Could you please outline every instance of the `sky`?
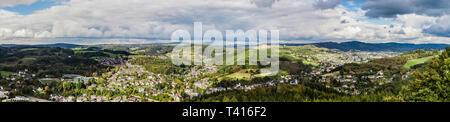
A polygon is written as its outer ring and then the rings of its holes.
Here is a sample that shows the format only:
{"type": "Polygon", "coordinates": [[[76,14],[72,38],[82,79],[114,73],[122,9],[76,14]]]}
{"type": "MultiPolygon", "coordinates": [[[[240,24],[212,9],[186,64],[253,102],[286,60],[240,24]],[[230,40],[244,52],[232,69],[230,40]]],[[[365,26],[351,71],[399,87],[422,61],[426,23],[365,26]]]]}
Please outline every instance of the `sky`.
{"type": "Polygon", "coordinates": [[[359,41],[373,43],[395,42],[402,43],[445,43],[450,44],[450,0],[0,0],[0,44],[30,44],[53,43],[99,44],[113,44],[146,43],[168,42],[172,33],[179,29],[184,29],[192,32],[194,22],[203,22],[203,30],[216,29],[222,31],[225,36],[225,30],[280,30],[280,41],[291,43],[305,43],[359,41]]]}

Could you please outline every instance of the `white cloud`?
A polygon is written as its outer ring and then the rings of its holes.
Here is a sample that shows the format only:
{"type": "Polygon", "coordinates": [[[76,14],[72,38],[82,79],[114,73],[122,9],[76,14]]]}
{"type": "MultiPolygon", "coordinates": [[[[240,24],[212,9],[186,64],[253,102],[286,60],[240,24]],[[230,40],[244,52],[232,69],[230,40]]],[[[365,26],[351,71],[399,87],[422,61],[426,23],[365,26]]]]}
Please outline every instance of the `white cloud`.
{"type": "Polygon", "coordinates": [[[0,19],[5,19],[15,17],[21,16],[20,15],[14,12],[12,12],[0,9],[0,19]]]}
{"type": "Polygon", "coordinates": [[[424,30],[427,34],[428,33],[440,36],[446,37],[450,37],[450,15],[445,15],[443,16],[436,20],[437,21],[428,28],[424,30]]]}
{"type": "Polygon", "coordinates": [[[33,36],[33,34],[32,30],[26,29],[21,29],[16,31],[15,31],[12,36],[17,37],[29,37],[33,36]]]}
{"type": "Polygon", "coordinates": [[[341,41],[346,40],[358,40],[370,42],[377,42],[400,41],[421,38],[432,35],[422,34],[422,26],[427,25],[436,18],[419,15],[398,15],[397,20],[402,21],[405,25],[392,27],[357,20],[364,17],[366,11],[359,9],[359,11],[349,11],[341,5],[328,9],[318,9],[314,6],[317,0],[246,0],[189,0],[189,2],[181,2],[179,0],[72,0],[59,5],[39,11],[29,15],[20,15],[0,9],[0,30],[0,39],[8,40],[16,40],[24,37],[40,39],[44,38],[67,37],[84,37],[117,38],[125,37],[136,38],[169,39],[172,32],[178,29],[192,30],[193,21],[203,22],[204,30],[214,28],[224,31],[228,29],[241,29],[245,30],[254,29],[280,29],[280,39],[285,40],[341,41]]]}
{"type": "Polygon", "coordinates": [[[31,4],[39,0],[0,0],[0,7],[12,7],[17,5],[26,4],[31,4]]]}
{"type": "Polygon", "coordinates": [[[397,15],[397,18],[398,20],[403,22],[405,26],[415,28],[426,28],[430,26],[430,25],[434,23],[434,22],[437,18],[438,17],[433,17],[424,15],[410,14],[406,14],[404,15],[397,15]]]}

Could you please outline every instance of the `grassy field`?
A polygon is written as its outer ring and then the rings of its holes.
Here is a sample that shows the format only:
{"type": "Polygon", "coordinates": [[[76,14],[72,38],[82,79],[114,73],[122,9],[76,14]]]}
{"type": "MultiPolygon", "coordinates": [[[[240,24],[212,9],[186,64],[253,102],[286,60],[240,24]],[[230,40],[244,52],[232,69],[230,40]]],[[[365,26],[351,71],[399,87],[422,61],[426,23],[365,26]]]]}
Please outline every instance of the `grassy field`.
{"type": "Polygon", "coordinates": [[[288,59],[292,61],[297,61],[301,60],[301,58],[293,56],[291,51],[287,50],[281,50],[280,53],[280,57],[288,59]]]}
{"type": "Polygon", "coordinates": [[[25,49],[21,49],[20,52],[29,51],[34,51],[39,49],[37,48],[23,48],[25,49]]]}
{"type": "Polygon", "coordinates": [[[74,50],[74,53],[95,53],[99,51],[95,51],[83,50],[74,50]]]}
{"type": "Polygon", "coordinates": [[[129,55],[129,57],[140,58],[145,58],[147,56],[141,55],[129,55]]]}
{"type": "Polygon", "coordinates": [[[135,54],[148,52],[145,50],[135,50],[132,52],[131,53],[135,54]]]}
{"type": "Polygon", "coordinates": [[[318,66],[320,65],[316,62],[313,62],[304,60],[304,61],[301,62],[306,65],[318,66]]]}
{"type": "Polygon", "coordinates": [[[72,50],[76,51],[85,50],[89,48],[87,47],[75,47],[77,48],[72,48],[72,50]]]}
{"type": "Polygon", "coordinates": [[[439,57],[439,55],[434,55],[436,56],[432,56],[416,59],[410,60],[404,65],[406,68],[410,68],[416,65],[425,63],[431,60],[436,57],[439,57]]]}
{"type": "Polygon", "coordinates": [[[317,66],[319,65],[319,61],[324,59],[325,58],[330,58],[330,54],[332,56],[338,57],[340,55],[338,54],[328,53],[329,49],[323,48],[319,48],[315,46],[311,45],[307,45],[303,46],[287,46],[280,48],[280,57],[288,59],[294,61],[302,61],[303,64],[308,65],[317,66]]]}
{"type": "Polygon", "coordinates": [[[103,53],[108,55],[109,57],[113,58],[117,58],[122,55],[118,54],[115,54],[108,52],[103,52],[103,53]]]}
{"type": "MultiPolygon", "coordinates": [[[[110,52],[97,51],[87,50],[74,50],[74,52],[79,54],[80,53],[102,53],[106,55],[108,55],[108,57],[115,58],[119,57],[120,56],[122,55],[120,54],[114,54],[110,52]]],[[[102,57],[97,56],[93,57],[89,57],[93,59],[100,58],[105,58],[107,57],[102,57]]]]}
{"type": "MultiPolygon", "coordinates": [[[[232,73],[234,74],[232,74],[224,76],[230,78],[245,79],[250,79],[251,75],[250,70],[256,71],[253,69],[243,69],[238,72],[232,73]]],[[[258,73],[253,76],[255,77],[263,77],[265,76],[259,73],[258,73]]]]}
{"type": "Polygon", "coordinates": [[[334,72],[322,75],[324,77],[328,77],[338,75],[341,73],[339,71],[335,71],[337,72],[334,72]]]}
{"type": "Polygon", "coordinates": [[[3,76],[8,76],[12,75],[12,72],[0,71],[0,75],[3,76]]]}
{"type": "Polygon", "coordinates": [[[36,62],[36,58],[30,57],[25,58],[21,59],[23,65],[24,64],[32,64],[35,60],[36,62]]]}
{"type": "Polygon", "coordinates": [[[251,75],[250,73],[246,73],[246,70],[241,70],[241,71],[231,74],[225,77],[233,78],[242,79],[249,79],[251,75]]]}

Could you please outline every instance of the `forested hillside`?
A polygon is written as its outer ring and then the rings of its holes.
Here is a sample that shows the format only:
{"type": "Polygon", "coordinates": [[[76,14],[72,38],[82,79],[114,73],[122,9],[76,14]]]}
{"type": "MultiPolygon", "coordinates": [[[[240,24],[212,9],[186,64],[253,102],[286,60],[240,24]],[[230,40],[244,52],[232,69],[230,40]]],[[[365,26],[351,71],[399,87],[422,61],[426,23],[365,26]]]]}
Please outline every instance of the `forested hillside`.
{"type": "Polygon", "coordinates": [[[411,81],[411,85],[403,87],[402,92],[398,95],[398,99],[405,101],[416,102],[450,102],[449,94],[450,92],[450,54],[449,56],[450,51],[450,47],[447,47],[445,51],[438,58],[434,58],[427,66],[425,71],[416,70],[414,73],[415,80],[411,81]]]}
{"type": "Polygon", "coordinates": [[[34,73],[39,77],[54,76],[52,77],[59,76],[62,74],[79,74],[83,75],[88,76],[95,72],[100,72],[105,70],[106,66],[101,65],[97,61],[88,58],[82,55],[76,55],[73,50],[56,47],[30,47],[27,46],[23,47],[0,47],[0,71],[12,72],[16,72],[22,70],[27,69],[34,73]]]}

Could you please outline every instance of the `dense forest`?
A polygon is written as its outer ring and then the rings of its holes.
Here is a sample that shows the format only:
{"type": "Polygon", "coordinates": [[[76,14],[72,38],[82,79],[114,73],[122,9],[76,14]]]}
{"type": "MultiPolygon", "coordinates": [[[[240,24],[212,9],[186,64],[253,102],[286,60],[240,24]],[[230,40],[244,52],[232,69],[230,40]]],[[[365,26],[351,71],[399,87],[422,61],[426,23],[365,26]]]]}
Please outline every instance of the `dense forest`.
{"type": "Polygon", "coordinates": [[[77,55],[73,50],[56,47],[30,47],[0,47],[0,71],[15,72],[22,70],[27,69],[34,73],[39,77],[54,76],[61,76],[61,74],[78,74],[88,76],[95,72],[102,72],[106,70],[107,66],[102,65],[98,63],[98,62],[83,55],[77,55]]]}
{"type": "Polygon", "coordinates": [[[381,92],[374,94],[355,96],[338,93],[332,90],[319,85],[309,84],[302,84],[296,85],[282,84],[278,86],[259,88],[247,92],[235,90],[231,91],[216,93],[193,99],[187,101],[200,102],[367,102],[386,101],[384,96],[394,95],[390,92],[381,92]]]}

